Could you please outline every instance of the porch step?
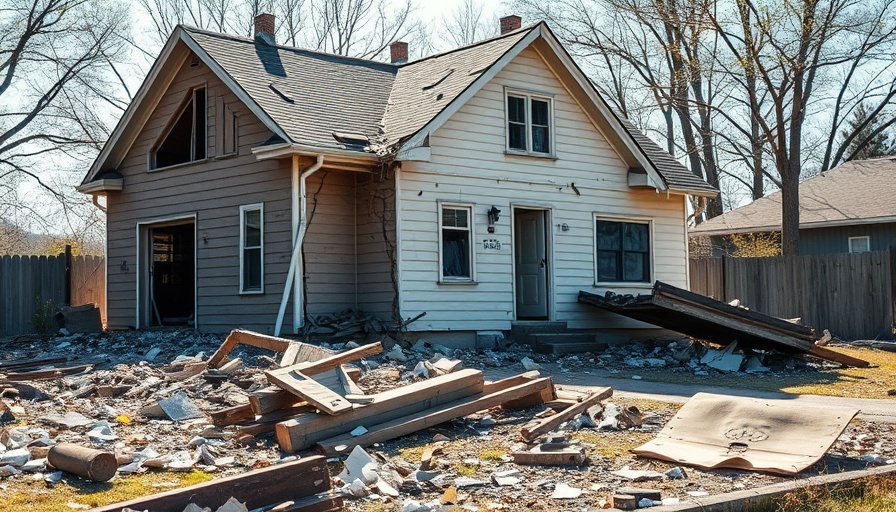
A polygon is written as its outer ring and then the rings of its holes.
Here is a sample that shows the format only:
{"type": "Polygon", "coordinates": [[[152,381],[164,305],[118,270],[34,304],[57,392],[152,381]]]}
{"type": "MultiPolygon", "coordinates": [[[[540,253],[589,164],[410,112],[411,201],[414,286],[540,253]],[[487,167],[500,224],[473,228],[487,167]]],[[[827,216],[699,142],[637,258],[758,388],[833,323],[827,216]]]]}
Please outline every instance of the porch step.
{"type": "Polygon", "coordinates": [[[533,334],[534,344],[534,351],[545,354],[561,354],[594,352],[601,352],[607,348],[608,344],[604,341],[598,341],[597,335],[593,332],[569,332],[565,333],[533,334]]]}
{"type": "Polygon", "coordinates": [[[563,321],[516,321],[511,323],[511,335],[515,343],[523,344],[536,345],[532,335],[538,334],[557,333],[563,333],[567,331],[567,322],[563,321]]]}

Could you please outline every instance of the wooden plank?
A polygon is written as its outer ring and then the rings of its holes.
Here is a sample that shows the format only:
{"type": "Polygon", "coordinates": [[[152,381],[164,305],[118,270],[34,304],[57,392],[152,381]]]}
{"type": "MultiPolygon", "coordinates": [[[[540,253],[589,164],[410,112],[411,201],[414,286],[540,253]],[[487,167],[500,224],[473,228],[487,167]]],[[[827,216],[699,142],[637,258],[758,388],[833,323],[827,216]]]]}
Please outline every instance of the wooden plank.
{"type": "Polygon", "coordinates": [[[81,373],[95,365],[92,363],[69,367],[59,368],[54,368],[43,370],[39,370],[27,372],[0,374],[0,379],[21,381],[34,380],[43,380],[52,379],[67,375],[81,373]]]}
{"type": "Polygon", "coordinates": [[[484,378],[481,371],[466,369],[369,396],[375,399],[373,403],[355,405],[351,413],[337,416],[314,414],[306,414],[278,424],[276,428],[276,434],[281,450],[291,452],[308,448],[318,441],[351,431],[358,426],[375,425],[406,416],[459,399],[482,393],[484,384],[484,378]]]}
{"type": "Polygon", "coordinates": [[[382,352],[382,346],[380,342],[376,342],[371,344],[366,345],[338,353],[326,358],[311,362],[298,363],[298,364],[283,368],[281,370],[297,370],[304,374],[309,376],[325,372],[339,367],[340,365],[353,362],[382,352]]]}
{"type": "Polygon", "coordinates": [[[0,362],[0,372],[6,371],[28,369],[48,365],[67,362],[69,358],[63,357],[54,357],[50,358],[24,360],[17,360],[0,362]]]}
{"type": "Polygon", "coordinates": [[[333,355],[334,351],[310,344],[299,342],[291,342],[282,355],[279,365],[282,367],[304,362],[316,361],[333,355]]]}
{"type": "Polygon", "coordinates": [[[340,366],[335,370],[342,386],[344,394],[364,395],[364,391],[360,387],[348,373],[344,367],[340,366]]]}
{"type": "Polygon", "coordinates": [[[824,359],[840,363],[847,366],[856,367],[869,367],[870,363],[866,361],[846,355],[824,347],[818,346],[814,346],[808,353],[812,355],[824,359]]]}
{"type": "Polygon", "coordinates": [[[613,392],[612,388],[606,387],[594,391],[589,397],[579,403],[552,416],[547,417],[532,424],[523,427],[521,431],[522,437],[528,441],[532,441],[556,428],[561,424],[572,419],[585,411],[592,406],[612,396],[613,392]]]}
{"type": "Polygon", "coordinates": [[[348,453],[356,446],[368,446],[375,443],[386,441],[409,434],[467,415],[501,405],[505,402],[534,394],[552,385],[551,378],[541,378],[486,395],[479,394],[423,411],[413,416],[409,415],[384,423],[368,426],[368,432],[359,436],[353,436],[349,433],[317,442],[318,451],[329,456],[334,456],[348,453]]]}
{"type": "Polygon", "coordinates": [[[238,343],[238,336],[235,331],[232,331],[208,360],[206,364],[208,368],[217,368],[220,363],[224,361],[227,356],[235,347],[238,343]]]}
{"type": "Polygon", "coordinates": [[[516,451],[511,453],[514,463],[524,465],[582,465],[585,461],[585,455],[583,449],[568,448],[554,451],[542,451],[538,445],[531,450],[525,451],[516,451]]]}
{"type": "Polygon", "coordinates": [[[208,367],[213,368],[217,368],[225,359],[230,352],[234,349],[237,344],[243,344],[269,350],[276,352],[285,352],[292,342],[286,339],[262,334],[251,331],[239,329],[234,329],[228,336],[222,344],[210,358],[207,362],[208,367]]]}
{"type": "Polygon", "coordinates": [[[294,395],[279,388],[272,386],[249,394],[249,403],[256,415],[262,415],[301,404],[306,402],[304,400],[294,395]]]}
{"type": "Polygon", "coordinates": [[[343,498],[340,496],[321,495],[323,496],[313,496],[285,502],[277,508],[277,512],[339,512],[345,510],[343,498]]]}
{"type": "Polygon", "coordinates": [[[268,381],[316,406],[322,411],[332,415],[342,414],[352,410],[352,404],[343,397],[298,371],[289,367],[265,372],[268,381]]]}
{"type": "Polygon", "coordinates": [[[186,487],[93,509],[96,512],[118,512],[125,508],[137,510],[182,510],[187,503],[193,503],[201,507],[208,507],[215,510],[232,497],[244,503],[250,510],[274,505],[328,491],[331,487],[325,457],[313,456],[294,461],[186,487]]]}
{"type": "Polygon", "coordinates": [[[255,414],[249,404],[244,404],[235,406],[209,413],[213,425],[217,427],[222,427],[235,424],[243,421],[255,419],[255,414]]]}

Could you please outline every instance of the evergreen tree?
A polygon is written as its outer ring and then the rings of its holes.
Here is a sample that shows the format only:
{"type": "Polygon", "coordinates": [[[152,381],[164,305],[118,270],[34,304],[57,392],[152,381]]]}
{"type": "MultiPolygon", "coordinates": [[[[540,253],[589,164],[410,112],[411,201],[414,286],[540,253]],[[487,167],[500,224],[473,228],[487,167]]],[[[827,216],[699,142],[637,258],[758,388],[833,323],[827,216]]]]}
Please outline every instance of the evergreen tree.
{"type": "Polygon", "coordinates": [[[888,129],[878,130],[880,126],[885,120],[878,118],[869,119],[869,109],[861,102],[857,107],[851,118],[847,120],[848,128],[841,130],[841,136],[846,140],[850,134],[855,133],[854,137],[849,142],[845,152],[846,160],[858,160],[896,155],[896,141],[892,132],[888,129]]]}

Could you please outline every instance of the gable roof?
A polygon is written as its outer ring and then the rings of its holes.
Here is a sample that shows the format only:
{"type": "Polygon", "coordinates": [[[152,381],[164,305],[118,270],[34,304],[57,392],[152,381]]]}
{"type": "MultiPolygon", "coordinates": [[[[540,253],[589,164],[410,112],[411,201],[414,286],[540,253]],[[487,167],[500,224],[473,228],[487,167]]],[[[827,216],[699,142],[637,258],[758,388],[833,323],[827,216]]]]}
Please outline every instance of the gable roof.
{"type": "MultiPolygon", "coordinates": [[[[896,194],[896,157],[851,161],[819,174],[800,183],[799,189],[800,205],[800,228],[813,228],[830,226],[887,222],[896,222],[896,203],[890,199],[896,194]]],[[[750,232],[776,231],[781,229],[781,191],[770,195],[711,219],[690,230],[691,234],[716,235],[750,232]]]]}
{"type": "Polygon", "coordinates": [[[95,178],[103,170],[117,167],[165,88],[154,83],[169,81],[191,50],[245,103],[275,135],[271,147],[297,145],[311,151],[318,150],[375,159],[369,146],[345,143],[345,139],[371,140],[371,147],[417,146],[473,94],[502,69],[506,63],[539,38],[543,40],[595,104],[598,112],[609,124],[617,150],[632,155],[634,166],[644,168],[660,190],[714,196],[718,191],[691,172],[633,126],[627,119],[610,109],[544,22],[467,46],[402,65],[391,64],[269,44],[260,41],[181,26],[176,28],[137,94],[84,179],[82,186],[95,178]]]}

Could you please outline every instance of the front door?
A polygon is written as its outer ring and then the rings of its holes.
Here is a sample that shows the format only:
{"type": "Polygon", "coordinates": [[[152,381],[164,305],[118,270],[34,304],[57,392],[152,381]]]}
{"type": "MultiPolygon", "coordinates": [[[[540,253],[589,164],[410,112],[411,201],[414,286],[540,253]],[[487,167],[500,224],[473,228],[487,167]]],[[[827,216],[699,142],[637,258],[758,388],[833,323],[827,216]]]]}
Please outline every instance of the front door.
{"type": "Polygon", "coordinates": [[[193,222],[187,224],[151,226],[148,231],[149,244],[148,287],[147,291],[148,313],[144,326],[186,326],[194,324],[195,297],[195,233],[193,222]]]}
{"type": "Polygon", "coordinates": [[[516,304],[517,319],[548,319],[548,272],[546,222],[547,210],[538,210],[515,208],[514,213],[514,244],[516,304]]]}

